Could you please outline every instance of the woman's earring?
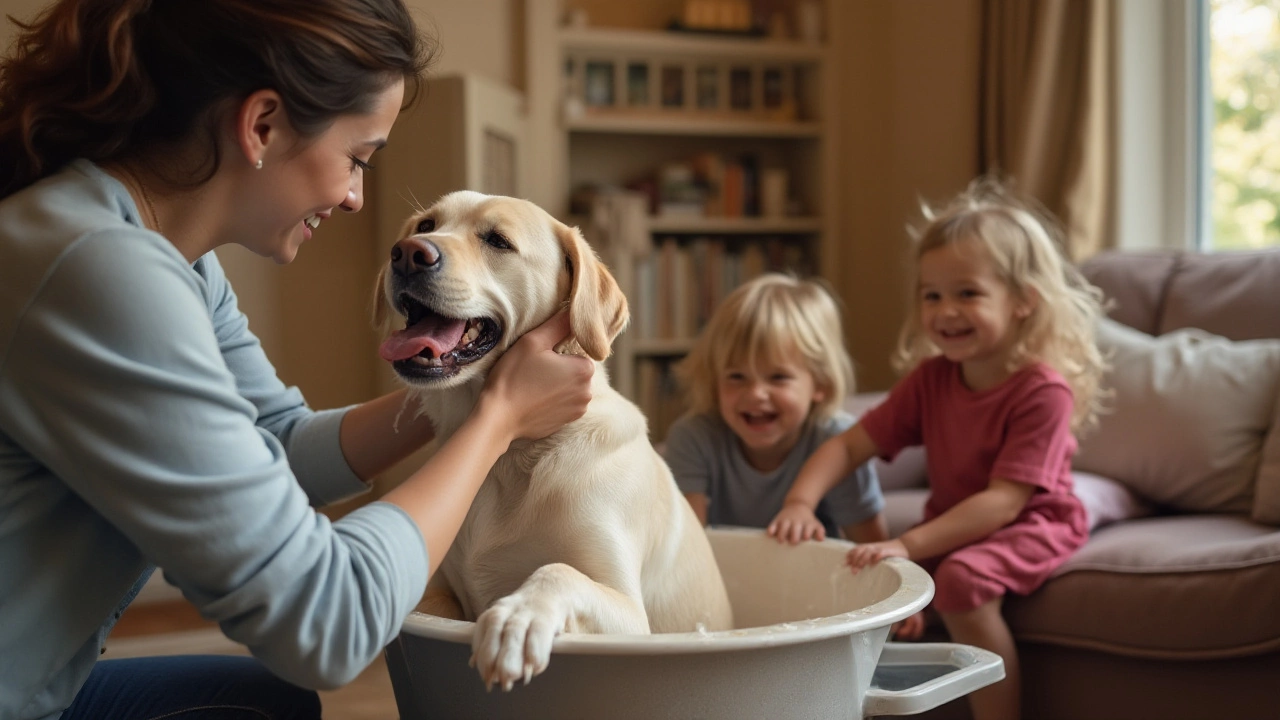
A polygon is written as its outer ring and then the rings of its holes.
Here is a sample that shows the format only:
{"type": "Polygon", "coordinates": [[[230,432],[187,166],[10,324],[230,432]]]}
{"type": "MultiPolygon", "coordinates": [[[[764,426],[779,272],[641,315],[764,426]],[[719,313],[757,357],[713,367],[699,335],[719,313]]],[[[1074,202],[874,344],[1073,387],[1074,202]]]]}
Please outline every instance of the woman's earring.
{"type": "Polygon", "coordinates": [[[263,161],[260,157],[256,162],[254,166],[256,170],[261,170],[263,166],[263,161]]]}

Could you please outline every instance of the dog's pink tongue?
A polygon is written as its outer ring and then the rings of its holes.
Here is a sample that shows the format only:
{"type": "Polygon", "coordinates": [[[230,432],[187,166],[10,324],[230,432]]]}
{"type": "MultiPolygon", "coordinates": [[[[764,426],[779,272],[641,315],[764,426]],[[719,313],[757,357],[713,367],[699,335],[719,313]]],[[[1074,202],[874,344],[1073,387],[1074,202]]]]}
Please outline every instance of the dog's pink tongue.
{"type": "Polygon", "coordinates": [[[466,326],[466,321],[445,318],[437,315],[432,315],[405,329],[394,333],[384,341],[379,350],[380,355],[385,361],[393,362],[410,358],[420,354],[425,349],[430,348],[434,357],[439,357],[457,347],[466,326]]]}

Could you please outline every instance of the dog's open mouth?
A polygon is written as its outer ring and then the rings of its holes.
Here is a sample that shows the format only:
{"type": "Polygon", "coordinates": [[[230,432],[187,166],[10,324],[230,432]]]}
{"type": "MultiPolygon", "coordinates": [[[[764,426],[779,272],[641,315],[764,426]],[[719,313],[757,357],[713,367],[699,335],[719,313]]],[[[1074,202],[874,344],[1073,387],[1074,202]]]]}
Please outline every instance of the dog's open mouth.
{"type": "Polygon", "coordinates": [[[451,377],[463,367],[484,357],[497,343],[500,336],[500,328],[494,320],[485,317],[464,319],[446,317],[405,294],[400,297],[400,309],[406,318],[406,328],[394,333],[384,341],[380,349],[380,357],[392,363],[397,373],[406,378],[437,379],[451,377]]]}

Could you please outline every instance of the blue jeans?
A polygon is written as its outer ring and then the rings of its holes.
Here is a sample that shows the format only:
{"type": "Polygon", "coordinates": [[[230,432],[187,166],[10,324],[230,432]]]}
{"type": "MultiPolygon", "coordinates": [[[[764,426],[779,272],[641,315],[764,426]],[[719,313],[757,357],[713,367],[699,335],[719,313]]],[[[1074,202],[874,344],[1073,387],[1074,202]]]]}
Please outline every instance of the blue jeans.
{"type": "Polygon", "coordinates": [[[197,656],[193,655],[106,660],[98,662],[71,705],[61,716],[61,720],[320,720],[321,706],[317,692],[298,687],[276,677],[255,659],[241,656],[197,656]]]}

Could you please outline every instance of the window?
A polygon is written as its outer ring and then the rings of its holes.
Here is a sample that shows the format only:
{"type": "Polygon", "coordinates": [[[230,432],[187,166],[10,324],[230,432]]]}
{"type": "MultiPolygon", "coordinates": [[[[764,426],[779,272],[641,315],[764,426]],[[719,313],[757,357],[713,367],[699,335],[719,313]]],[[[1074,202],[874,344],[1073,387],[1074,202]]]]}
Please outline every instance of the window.
{"type": "Polygon", "coordinates": [[[1207,24],[1207,49],[1201,94],[1208,107],[1205,134],[1201,141],[1206,145],[1207,163],[1202,167],[1206,218],[1198,244],[1203,250],[1228,250],[1280,246],[1280,0],[1207,0],[1207,12],[1198,13],[1207,24]]]}
{"type": "Polygon", "coordinates": [[[1127,249],[1160,247],[1193,248],[1207,251],[1280,246],[1280,0],[1127,0],[1111,5],[1116,13],[1117,155],[1115,235],[1118,246],[1127,249]]]}

